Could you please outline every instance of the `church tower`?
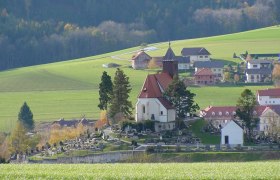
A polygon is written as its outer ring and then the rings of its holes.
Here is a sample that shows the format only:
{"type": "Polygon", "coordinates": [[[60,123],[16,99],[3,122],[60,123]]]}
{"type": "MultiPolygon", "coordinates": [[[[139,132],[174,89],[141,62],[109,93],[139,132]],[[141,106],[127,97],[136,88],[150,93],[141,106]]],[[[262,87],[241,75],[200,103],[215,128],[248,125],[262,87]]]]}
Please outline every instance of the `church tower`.
{"type": "Polygon", "coordinates": [[[176,74],[178,77],[178,60],[177,62],[176,57],[173,51],[170,46],[170,41],[169,43],[169,47],[164,57],[163,58],[163,62],[162,60],[163,66],[163,71],[161,71],[167,73],[173,78],[176,74]]]}

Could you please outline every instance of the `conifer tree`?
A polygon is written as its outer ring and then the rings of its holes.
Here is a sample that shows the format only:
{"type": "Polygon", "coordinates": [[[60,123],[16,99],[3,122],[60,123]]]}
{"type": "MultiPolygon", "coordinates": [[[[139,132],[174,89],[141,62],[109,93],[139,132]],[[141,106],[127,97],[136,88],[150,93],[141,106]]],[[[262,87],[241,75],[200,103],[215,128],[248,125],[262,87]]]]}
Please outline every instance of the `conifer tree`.
{"type": "Polygon", "coordinates": [[[176,113],[178,118],[185,118],[187,113],[192,114],[194,114],[199,108],[198,104],[194,102],[194,100],[195,94],[190,92],[186,87],[183,81],[179,80],[178,76],[175,76],[172,82],[168,87],[165,92],[164,95],[165,98],[172,103],[172,104],[176,109],[176,113]]]}
{"type": "Polygon", "coordinates": [[[33,114],[30,109],[30,108],[25,101],[24,104],[22,106],[18,115],[18,119],[24,126],[27,130],[33,130],[34,126],[33,114]]]}
{"type": "Polygon", "coordinates": [[[104,71],[101,78],[101,83],[99,85],[99,102],[100,102],[98,106],[100,109],[101,110],[107,110],[108,106],[109,102],[110,103],[113,87],[112,81],[110,76],[108,75],[106,71],[104,71]]]}
{"type": "Polygon", "coordinates": [[[114,117],[116,114],[121,113],[125,118],[129,117],[132,113],[132,105],[131,101],[128,100],[129,96],[129,94],[131,91],[131,87],[129,81],[129,77],[127,77],[121,69],[117,68],[117,70],[115,74],[113,85],[113,90],[110,108],[109,113],[110,117],[114,117]]]}

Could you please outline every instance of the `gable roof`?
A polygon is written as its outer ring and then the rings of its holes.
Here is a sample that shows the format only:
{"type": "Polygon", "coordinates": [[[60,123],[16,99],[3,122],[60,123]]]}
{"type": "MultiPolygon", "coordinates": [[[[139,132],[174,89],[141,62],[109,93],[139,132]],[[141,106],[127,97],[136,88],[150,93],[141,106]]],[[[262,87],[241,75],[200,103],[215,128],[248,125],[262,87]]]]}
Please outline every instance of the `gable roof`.
{"type": "Polygon", "coordinates": [[[198,61],[194,63],[194,67],[201,68],[222,68],[224,67],[224,63],[219,61],[198,61]]]}
{"type": "Polygon", "coordinates": [[[279,96],[280,98],[280,88],[273,88],[275,89],[271,89],[259,90],[257,91],[257,95],[262,96],[279,96]]]}
{"type": "Polygon", "coordinates": [[[136,54],[132,56],[132,60],[136,60],[139,56],[143,55],[147,55],[150,60],[152,58],[146,53],[142,50],[140,51],[136,54]]]}
{"type": "Polygon", "coordinates": [[[262,112],[264,113],[268,110],[270,109],[280,116],[280,105],[273,105],[275,106],[270,106],[266,107],[266,109],[262,112]]]}
{"type": "Polygon", "coordinates": [[[272,70],[268,68],[262,68],[260,69],[246,69],[246,73],[249,74],[255,74],[268,75],[272,74],[272,70]]]}
{"type": "Polygon", "coordinates": [[[223,126],[225,127],[222,127],[222,130],[228,126],[228,125],[233,123],[237,125],[237,127],[241,128],[243,130],[242,126],[236,121],[234,120],[232,120],[228,122],[223,126]]]}
{"type": "Polygon", "coordinates": [[[249,60],[248,63],[253,64],[272,64],[272,61],[259,59],[252,59],[254,60],[249,60]]]}
{"type": "Polygon", "coordinates": [[[199,55],[211,55],[205,48],[201,47],[194,47],[192,48],[183,48],[181,52],[182,55],[184,56],[199,55]]]}
{"type": "Polygon", "coordinates": [[[164,91],[172,81],[172,80],[171,76],[167,73],[160,73],[158,74],[152,74],[147,76],[142,88],[142,89],[138,97],[139,98],[157,98],[162,97],[162,91],[164,91]]]}
{"type": "Polygon", "coordinates": [[[201,69],[194,74],[196,76],[209,76],[214,75],[212,71],[211,70],[207,68],[202,68],[204,69],[201,69]]]}

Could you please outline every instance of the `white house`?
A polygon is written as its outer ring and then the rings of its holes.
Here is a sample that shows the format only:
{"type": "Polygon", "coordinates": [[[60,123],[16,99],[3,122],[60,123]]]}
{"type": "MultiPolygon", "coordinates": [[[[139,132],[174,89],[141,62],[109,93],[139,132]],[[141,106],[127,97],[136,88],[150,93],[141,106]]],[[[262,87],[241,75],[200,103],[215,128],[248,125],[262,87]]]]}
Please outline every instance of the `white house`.
{"type": "Polygon", "coordinates": [[[257,92],[257,100],[260,105],[280,105],[280,88],[275,88],[273,89],[258,90],[257,92]]]}
{"type": "Polygon", "coordinates": [[[183,48],[181,52],[181,55],[184,57],[190,57],[190,63],[192,64],[197,61],[210,61],[210,55],[211,55],[208,51],[208,50],[202,47],[194,47],[192,48],[183,48]]]}
{"type": "Polygon", "coordinates": [[[163,93],[172,81],[174,75],[177,75],[178,71],[178,64],[176,60],[175,62],[175,57],[174,53],[170,47],[167,52],[163,59],[163,72],[156,74],[152,74],[147,76],[137,100],[136,107],[136,113],[135,118],[137,122],[145,121],[146,120],[150,120],[155,121],[155,129],[157,132],[163,130],[171,130],[175,128],[176,111],[170,102],[163,97],[163,93]]]}
{"type": "Polygon", "coordinates": [[[243,128],[234,121],[232,120],[233,121],[229,121],[221,130],[221,145],[230,145],[232,146],[243,145],[244,140],[243,137],[243,128]]]}
{"type": "Polygon", "coordinates": [[[267,82],[271,81],[272,75],[272,62],[268,60],[258,60],[254,59],[256,60],[251,60],[247,62],[247,66],[245,71],[246,75],[246,82],[250,83],[267,82]]]}

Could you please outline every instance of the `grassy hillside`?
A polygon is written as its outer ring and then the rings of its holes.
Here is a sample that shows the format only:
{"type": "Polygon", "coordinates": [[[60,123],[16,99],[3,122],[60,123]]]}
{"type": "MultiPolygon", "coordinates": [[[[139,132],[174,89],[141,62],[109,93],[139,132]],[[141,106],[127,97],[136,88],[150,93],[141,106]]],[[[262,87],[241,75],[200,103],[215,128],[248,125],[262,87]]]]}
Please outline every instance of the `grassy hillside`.
{"type": "MultiPolygon", "coordinates": [[[[129,76],[132,87],[131,99],[134,104],[137,98],[138,93],[147,74],[154,73],[154,71],[134,70],[129,67],[130,63],[128,59],[132,56],[132,52],[140,49],[140,46],[111,53],[64,62],[55,63],[29,67],[0,72],[0,130],[9,130],[14,126],[20,106],[26,101],[30,106],[36,121],[52,121],[62,117],[66,119],[75,118],[79,118],[84,115],[89,118],[96,118],[100,115],[97,107],[98,101],[98,86],[102,72],[106,71],[113,77],[115,70],[114,68],[103,68],[101,64],[113,62],[121,64],[124,71],[129,76]],[[117,60],[111,57],[119,58],[124,60],[117,60]]],[[[212,53],[212,58],[226,60],[233,63],[240,60],[232,58],[233,53],[244,53],[247,49],[249,53],[276,53],[280,51],[280,27],[271,27],[262,29],[234,34],[205,38],[176,41],[172,42],[172,47],[178,56],[183,47],[205,47],[212,53]]],[[[246,87],[204,87],[202,88],[191,88],[193,92],[197,93],[196,99],[200,106],[203,108],[209,105],[234,105],[240,93],[246,87]]],[[[158,48],[158,50],[147,52],[152,56],[163,56],[168,46],[168,42],[149,45],[158,48]]],[[[249,86],[253,91],[264,88],[259,86],[249,86]]]]}

